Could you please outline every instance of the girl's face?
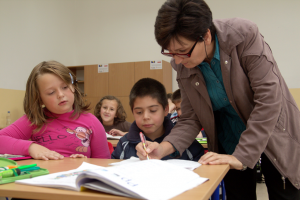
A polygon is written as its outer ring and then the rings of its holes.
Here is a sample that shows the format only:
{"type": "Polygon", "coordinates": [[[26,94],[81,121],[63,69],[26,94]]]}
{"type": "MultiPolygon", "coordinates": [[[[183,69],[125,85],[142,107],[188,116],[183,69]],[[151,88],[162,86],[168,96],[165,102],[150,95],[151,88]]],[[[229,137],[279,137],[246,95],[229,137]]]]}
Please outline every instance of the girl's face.
{"type": "Polygon", "coordinates": [[[73,86],[71,85],[67,85],[64,81],[54,74],[47,73],[42,75],[38,76],[37,80],[37,84],[39,89],[41,99],[46,108],[51,112],[57,114],[62,114],[73,111],[74,98],[74,94],[72,90],[74,90],[73,86]]]}
{"type": "Polygon", "coordinates": [[[116,100],[108,100],[106,99],[102,101],[102,105],[100,109],[100,115],[102,119],[103,125],[107,125],[108,126],[113,125],[114,119],[114,118],[118,117],[116,116],[118,104],[116,100]]]}

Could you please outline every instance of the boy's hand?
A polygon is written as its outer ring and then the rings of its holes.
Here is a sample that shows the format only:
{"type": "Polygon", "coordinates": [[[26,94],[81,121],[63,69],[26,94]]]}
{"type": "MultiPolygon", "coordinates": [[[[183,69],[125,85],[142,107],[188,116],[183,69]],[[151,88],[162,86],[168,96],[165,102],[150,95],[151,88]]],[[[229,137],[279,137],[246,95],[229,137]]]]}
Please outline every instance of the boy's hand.
{"type": "Polygon", "coordinates": [[[147,141],[146,142],[146,151],[144,150],[143,145],[144,144],[140,143],[136,146],[137,154],[137,156],[142,160],[143,160],[147,159],[147,155],[146,152],[147,150],[148,155],[150,159],[160,159],[167,155],[172,153],[175,151],[172,145],[168,142],[163,142],[159,144],[160,143],[147,141]]]}
{"type": "Polygon", "coordinates": [[[72,158],[86,158],[86,156],[82,154],[73,154],[69,157],[72,158]]]}
{"type": "Polygon", "coordinates": [[[123,132],[117,129],[111,129],[109,132],[110,135],[115,136],[123,136],[127,133],[125,132],[123,132]]]}
{"type": "Polygon", "coordinates": [[[231,169],[241,170],[243,167],[242,163],[235,157],[231,155],[222,154],[218,154],[213,152],[208,152],[201,157],[198,162],[201,164],[205,165],[209,164],[210,165],[227,164],[229,164],[231,169]]]}
{"type": "Polygon", "coordinates": [[[64,156],[54,151],[52,151],[47,148],[37,144],[33,143],[32,143],[29,148],[28,151],[30,156],[35,159],[44,160],[54,160],[63,159],[64,157],[64,156]]]}

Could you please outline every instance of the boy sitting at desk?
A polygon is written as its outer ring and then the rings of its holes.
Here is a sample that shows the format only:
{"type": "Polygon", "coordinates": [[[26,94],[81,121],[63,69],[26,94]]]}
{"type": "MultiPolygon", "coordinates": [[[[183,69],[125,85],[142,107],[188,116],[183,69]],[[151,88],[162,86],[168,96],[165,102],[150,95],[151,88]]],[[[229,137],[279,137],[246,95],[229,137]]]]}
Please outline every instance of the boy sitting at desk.
{"type": "MultiPolygon", "coordinates": [[[[177,89],[172,95],[171,99],[174,104],[175,104],[175,110],[176,110],[179,117],[180,119],[181,111],[181,96],[180,89],[177,89]]],[[[199,133],[196,138],[201,138],[206,137],[204,129],[202,127],[202,129],[199,133]]]]}
{"type": "MultiPolygon", "coordinates": [[[[159,81],[149,78],[144,78],[137,81],[131,90],[130,95],[130,104],[135,120],[132,124],[128,133],[122,137],[118,143],[116,148],[111,156],[114,159],[128,159],[133,156],[137,157],[135,146],[141,141],[139,133],[142,131],[148,141],[153,141],[161,143],[165,137],[169,134],[173,126],[171,121],[169,117],[167,117],[169,110],[167,97],[165,88],[159,81]]],[[[185,150],[180,159],[198,161],[204,153],[203,147],[195,140],[189,148],[185,150]]],[[[171,156],[166,156],[161,160],[171,159],[171,156]]]]}

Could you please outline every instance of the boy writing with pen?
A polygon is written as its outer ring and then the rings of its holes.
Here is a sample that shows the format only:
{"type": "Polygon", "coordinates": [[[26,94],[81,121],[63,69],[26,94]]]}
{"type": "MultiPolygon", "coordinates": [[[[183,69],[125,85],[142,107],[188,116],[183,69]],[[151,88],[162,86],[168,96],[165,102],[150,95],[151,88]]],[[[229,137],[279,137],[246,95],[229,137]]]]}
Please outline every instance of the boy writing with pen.
{"type": "MultiPolygon", "coordinates": [[[[147,146],[147,141],[154,141],[160,143],[170,132],[173,127],[173,125],[169,117],[167,117],[169,109],[168,106],[168,102],[165,88],[159,81],[149,78],[144,78],[137,81],[131,90],[129,98],[130,98],[130,106],[135,120],[132,124],[128,133],[121,138],[114,151],[111,156],[114,159],[128,159],[133,156],[137,157],[135,146],[141,142],[140,131],[144,134],[146,139],[145,143],[147,146]]],[[[187,148],[179,159],[198,161],[200,157],[204,154],[204,150],[202,146],[195,140],[189,148],[187,148]]],[[[174,157],[168,156],[162,158],[162,160],[171,159],[178,155],[174,155],[174,157]]]]}

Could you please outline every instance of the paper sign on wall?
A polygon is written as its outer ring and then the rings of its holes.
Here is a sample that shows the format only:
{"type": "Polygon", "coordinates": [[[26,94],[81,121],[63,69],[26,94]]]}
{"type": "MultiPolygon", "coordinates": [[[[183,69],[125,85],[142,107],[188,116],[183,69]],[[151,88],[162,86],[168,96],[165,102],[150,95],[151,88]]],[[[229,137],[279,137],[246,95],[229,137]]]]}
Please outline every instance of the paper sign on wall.
{"type": "Polygon", "coordinates": [[[153,60],[155,61],[150,61],[150,70],[155,69],[162,69],[162,60],[153,60]]]}
{"type": "Polygon", "coordinates": [[[98,73],[108,73],[109,71],[109,64],[99,64],[98,67],[98,73]]]}

